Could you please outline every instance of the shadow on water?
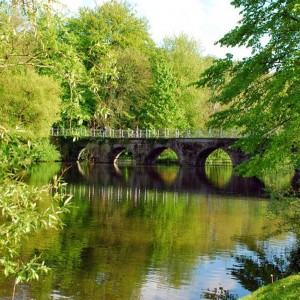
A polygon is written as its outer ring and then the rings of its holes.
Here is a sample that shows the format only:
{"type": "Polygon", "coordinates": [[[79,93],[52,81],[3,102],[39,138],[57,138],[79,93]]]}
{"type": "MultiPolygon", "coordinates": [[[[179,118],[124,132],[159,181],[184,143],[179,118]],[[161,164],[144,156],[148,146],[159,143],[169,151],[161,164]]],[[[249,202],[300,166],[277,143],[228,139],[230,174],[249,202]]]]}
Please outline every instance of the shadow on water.
{"type": "Polygon", "coordinates": [[[89,184],[96,184],[101,182],[102,185],[109,185],[127,187],[127,186],[136,187],[140,189],[156,189],[175,192],[183,192],[207,194],[226,194],[262,197],[264,194],[264,184],[256,178],[244,178],[233,175],[231,166],[219,166],[215,167],[211,166],[204,168],[198,168],[171,166],[123,166],[98,164],[94,165],[82,164],[79,163],[72,166],[65,176],[67,181],[71,183],[85,182],[89,184]]]}

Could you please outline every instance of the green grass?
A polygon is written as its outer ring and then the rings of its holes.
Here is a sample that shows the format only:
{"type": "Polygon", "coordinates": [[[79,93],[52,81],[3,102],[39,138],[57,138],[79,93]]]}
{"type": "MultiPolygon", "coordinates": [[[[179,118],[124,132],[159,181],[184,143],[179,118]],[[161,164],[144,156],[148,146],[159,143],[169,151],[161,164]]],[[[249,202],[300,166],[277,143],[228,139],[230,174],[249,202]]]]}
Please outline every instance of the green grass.
{"type": "Polygon", "coordinates": [[[300,300],[300,275],[292,275],[268,285],[260,288],[253,293],[240,299],[244,300],[296,300],[300,300]]]}

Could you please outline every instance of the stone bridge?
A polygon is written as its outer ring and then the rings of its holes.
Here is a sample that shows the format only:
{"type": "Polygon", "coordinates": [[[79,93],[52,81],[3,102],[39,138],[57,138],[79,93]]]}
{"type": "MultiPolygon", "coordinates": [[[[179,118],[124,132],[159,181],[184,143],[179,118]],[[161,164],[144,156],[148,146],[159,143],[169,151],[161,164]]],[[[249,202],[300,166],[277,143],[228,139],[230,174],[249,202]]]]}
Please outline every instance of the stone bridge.
{"type": "Polygon", "coordinates": [[[166,149],[171,149],[176,153],[180,166],[203,166],[208,156],[217,149],[223,149],[229,156],[233,165],[237,165],[247,158],[239,149],[230,148],[238,138],[147,138],[121,138],[89,137],[83,137],[73,140],[73,137],[51,136],[52,143],[58,147],[62,156],[62,161],[80,161],[83,154],[91,161],[98,163],[107,163],[111,164],[115,162],[120,154],[126,150],[130,152],[138,165],[154,165],[158,156],[166,149]]]}

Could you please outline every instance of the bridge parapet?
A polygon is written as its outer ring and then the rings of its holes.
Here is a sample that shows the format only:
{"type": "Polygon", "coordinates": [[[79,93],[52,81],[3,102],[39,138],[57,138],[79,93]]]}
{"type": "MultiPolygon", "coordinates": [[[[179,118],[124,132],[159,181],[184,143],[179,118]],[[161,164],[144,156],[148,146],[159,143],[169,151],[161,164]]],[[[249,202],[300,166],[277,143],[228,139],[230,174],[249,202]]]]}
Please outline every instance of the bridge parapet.
{"type": "Polygon", "coordinates": [[[153,138],[163,138],[167,139],[174,138],[239,138],[240,136],[238,131],[234,129],[230,130],[214,129],[199,129],[195,130],[191,129],[136,129],[135,130],[131,129],[90,129],[84,128],[74,129],[56,128],[52,128],[50,134],[52,136],[77,137],[92,137],[115,138],[138,138],[142,139],[153,138]]]}

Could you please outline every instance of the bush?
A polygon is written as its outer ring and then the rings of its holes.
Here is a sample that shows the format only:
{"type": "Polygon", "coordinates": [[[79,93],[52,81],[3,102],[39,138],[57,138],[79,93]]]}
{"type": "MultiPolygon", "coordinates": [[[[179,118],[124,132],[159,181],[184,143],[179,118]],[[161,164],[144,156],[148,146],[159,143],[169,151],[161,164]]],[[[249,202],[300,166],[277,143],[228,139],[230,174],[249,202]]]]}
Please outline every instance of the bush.
{"type": "Polygon", "coordinates": [[[36,142],[34,145],[36,152],[36,161],[51,162],[56,161],[60,161],[61,159],[61,155],[54,145],[51,144],[49,140],[50,139],[44,138],[36,141],[36,142]]]}

